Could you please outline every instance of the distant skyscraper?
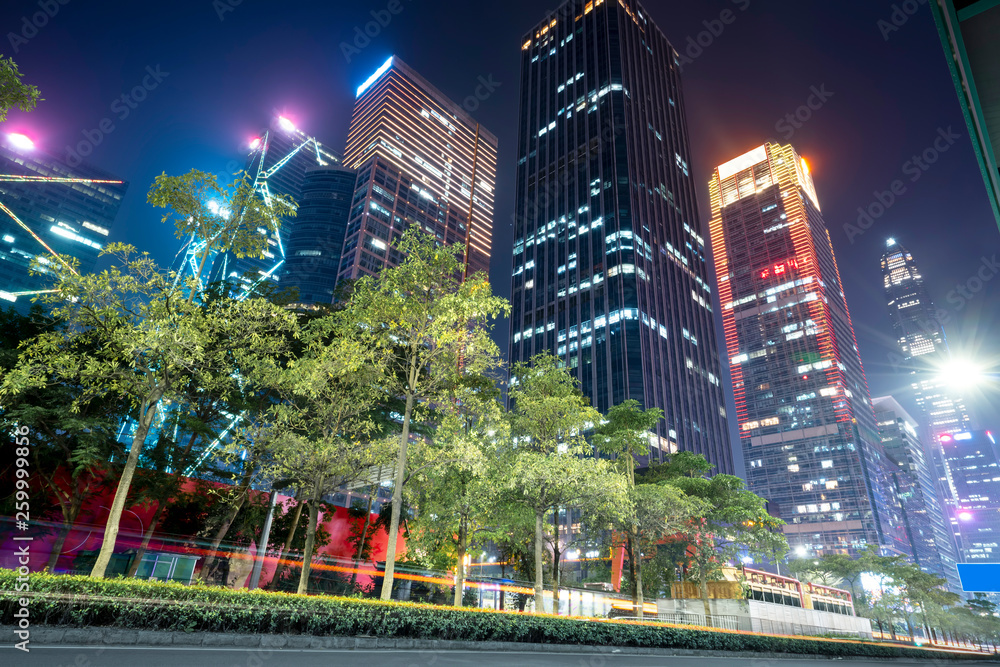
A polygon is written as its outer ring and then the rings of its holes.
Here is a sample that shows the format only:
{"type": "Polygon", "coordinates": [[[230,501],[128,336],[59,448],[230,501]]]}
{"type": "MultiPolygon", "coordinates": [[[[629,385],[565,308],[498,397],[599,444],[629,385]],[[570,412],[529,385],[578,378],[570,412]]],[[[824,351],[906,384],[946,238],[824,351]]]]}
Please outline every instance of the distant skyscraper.
{"type": "Polygon", "coordinates": [[[964,561],[969,563],[986,562],[1000,563],[1000,449],[993,434],[987,431],[969,431],[940,436],[955,502],[953,521],[964,561]]]}
{"type": "MultiPolygon", "coordinates": [[[[245,170],[248,180],[263,199],[268,202],[272,195],[286,195],[299,202],[307,169],[316,166],[334,165],[340,161],[316,139],[307,135],[286,117],[277,117],[269,128],[250,140],[245,170]]],[[[286,246],[296,219],[283,220],[278,234],[268,234],[266,254],[261,258],[237,258],[229,253],[223,253],[214,258],[210,279],[214,281],[226,279],[247,288],[262,280],[271,280],[280,283],[286,259],[286,246]]]]}
{"type": "Polygon", "coordinates": [[[853,553],[871,543],[891,552],[910,553],[899,505],[886,471],[892,468],[880,444],[874,412],[834,254],[808,166],[791,146],[766,143],[716,168],[709,188],[712,208],[711,235],[740,432],[750,488],[770,502],[770,511],[787,522],[785,532],[796,554],[853,553]]]}
{"type": "Polygon", "coordinates": [[[925,448],[918,435],[919,425],[892,396],[873,398],[882,445],[890,461],[896,465],[891,474],[895,489],[903,510],[904,525],[911,545],[915,562],[924,570],[947,579],[950,589],[957,593],[962,590],[955,565],[958,561],[951,527],[943,511],[933,464],[925,453],[925,448]]]}
{"type": "Polygon", "coordinates": [[[25,230],[5,212],[0,211],[0,304],[12,301],[20,312],[28,312],[33,294],[53,286],[50,277],[29,275],[29,266],[36,257],[44,264],[57,262],[46,246],[58,254],[78,259],[80,273],[93,272],[100,250],[107,244],[113,223],[127,189],[128,183],[99,183],[59,182],[45,179],[86,179],[118,181],[117,177],[86,164],[71,167],[62,159],[35,148],[0,146],[0,203],[8,207],[32,232],[25,230]]]}
{"type": "Polygon", "coordinates": [[[635,1],[571,0],[547,16],[522,38],[520,107],[515,200],[510,361],[524,361],[545,350],[558,354],[580,379],[583,391],[601,412],[630,398],[666,413],[649,456],[654,462],[679,449],[706,455],[720,473],[734,473],[717,351],[704,240],[701,236],[680,72],[674,49],[643,8],[635,1]]]}
{"type": "Polygon", "coordinates": [[[413,224],[435,235],[443,244],[462,243],[466,246],[465,275],[489,271],[491,248],[497,152],[497,139],[465,111],[394,55],[358,88],[343,164],[359,172],[340,267],[340,279],[354,279],[400,261],[387,246],[413,224]]]}
{"type": "Polygon", "coordinates": [[[318,303],[331,304],[337,279],[349,212],[355,189],[356,174],[353,170],[338,166],[316,167],[306,170],[300,194],[299,204],[292,231],[288,237],[282,288],[295,288],[298,292],[298,302],[306,304],[318,303]]]}
{"type": "Polygon", "coordinates": [[[942,502],[953,508],[952,488],[946,477],[947,471],[942,460],[941,436],[969,430],[970,419],[961,395],[942,376],[942,369],[949,363],[950,353],[940,319],[924,284],[922,275],[911,253],[895,239],[888,239],[881,261],[884,290],[890,319],[902,356],[898,367],[911,375],[913,388],[917,402],[925,418],[927,450],[933,462],[942,502]]]}

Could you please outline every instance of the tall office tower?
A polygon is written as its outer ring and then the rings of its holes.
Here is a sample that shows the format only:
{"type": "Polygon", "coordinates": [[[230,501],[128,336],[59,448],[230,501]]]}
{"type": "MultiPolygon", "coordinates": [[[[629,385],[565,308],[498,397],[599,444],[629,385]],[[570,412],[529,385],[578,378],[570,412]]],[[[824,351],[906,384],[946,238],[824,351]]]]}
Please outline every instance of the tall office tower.
{"type": "Polygon", "coordinates": [[[925,453],[925,448],[918,435],[918,422],[912,418],[892,396],[873,398],[881,442],[888,458],[896,466],[890,475],[903,510],[904,524],[916,564],[923,570],[945,578],[950,589],[956,593],[962,590],[956,567],[957,557],[951,528],[943,512],[933,465],[925,453]]]}
{"type": "Polygon", "coordinates": [[[950,484],[946,478],[947,470],[943,464],[940,436],[969,430],[970,419],[962,397],[942,376],[942,371],[948,365],[950,353],[940,319],[924,285],[921,273],[911,253],[894,239],[889,238],[881,260],[884,288],[889,315],[902,356],[900,369],[911,374],[913,388],[917,402],[924,414],[929,454],[934,463],[942,499],[948,506],[953,506],[950,484]]]}
{"type": "Polygon", "coordinates": [[[888,552],[909,553],[899,505],[886,472],[891,467],[880,444],[875,416],[833,250],[807,163],[790,146],[766,143],[717,167],[710,185],[712,216],[710,227],[741,440],[751,490],[769,500],[771,513],[787,521],[785,532],[796,553],[803,555],[834,552],[853,553],[871,543],[888,552]]]}
{"type": "Polygon", "coordinates": [[[358,88],[343,164],[359,172],[340,267],[339,279],[354,279],[400,261],[387,245],[414,223],[434,235],[444,244],[461,243],[465,244],[464,275],[489,271],[491,247],[497,152],[497,139],[466,112],[398,58],[393,55],[358,88]]]}
{"type": "Polygon", "coordinates": [[[967,431],[940,436],[955,502],[954,515],[957,536],[964,561],[969,563],[984,562],[1000,563],[1000,449],[993,434],[988,431],[967,431]]]}
{"type": "Polygon", "coordinates": [[[719,473],[734,473],[716,343],[706,255],[699,220],[679,68],[673,47],[639,4],[633,1],[569,0],[522,38],[521,83],[512,276],[511,362],[524,361],[545,350],[559,355],[577,376],[594,406],[602,412],[630,398],[665,412],[649,457],[655,462],[679,449],[706,455],[719,473]]]}
{"type": "MultiPolygon", "coordinates": [[[[326,166],[338,163],[339,159],[316,139],[306,134],[287,118],[280,116],[273,120],[269,128],[250,140],[245,171],[247,180],[266,202],[274,195],[285,195],[299,202],[307,169],[316,166],[326,166]]],[[[223,253],[215,257],[210,276],[211,281],[230,280],[245,290],[260,281],[268,280],[280,283],[286,259],[286,244],[297,219],[291,218],[282,221],[280,230],[276,233],[266,233],[268,247],[263,258],[238,258],[230,253],[223,253]]],[[[198,247],[199,239],[192,239],[187,254],[198,247]]]]}
{"type": "Polygon", "coordinates": [[[51,287],[52,280],[45,275],[31,276],[28,268],[36,257],[42,264],[58,262],[53,253],[74,258],[79,261],[78,271],[84,273],[93,271],[100,251],[106,243],[128,185],[110,174],[86,164],[71,166],[62,159],[34,147],[26,137],[17,134],[18,140],[8,139],[7,145],[0,145],[0,203],[10,210],[0,212],[0,300],[14,303],[19,312],[26,313],[32,305],[31,297],[51,287]]]}
{"type": "Polygon", "coordinates": [[[351,204],[354,193],[357,174],[353,170],[338,166],[317,167],[306,170],[293,229],[288,238],[282,288],[295,288],[298,292],[298,302],[303,304],[332,303],[351,204]]]}

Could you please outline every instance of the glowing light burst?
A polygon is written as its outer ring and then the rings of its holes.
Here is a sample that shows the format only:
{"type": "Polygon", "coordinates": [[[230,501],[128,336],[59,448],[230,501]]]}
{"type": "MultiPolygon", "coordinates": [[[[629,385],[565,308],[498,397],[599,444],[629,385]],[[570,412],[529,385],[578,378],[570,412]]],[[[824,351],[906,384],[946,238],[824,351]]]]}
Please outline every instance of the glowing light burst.
{"type": "Polygon", "coordinates": [[[938,369],[938,381],[954,389],[968,389],[982,384],[986,381],[988,376],[982,366],[968,359],[953,359],[938,369]]]}
{"type": "Polygon", "coordinates": [[[279,126],[286,132],[292,132],[296,130],[296,126],[292,121],[287,118],[283,116],[279,116],[278,121],[279,126]]]}
{"type": "Polygon", "coordinates": [[[25,135],[20,133],[10,133],[6,135],[10,145],[19,150],[33,150],[35,146],[34,141],[25,135]]]}
{"type": "Polygon", "coordinates": [[[251,150],[255,150],[259,148],[261,144],[261,137],[253,137],[249,142],[249,147],[251,150]]]}

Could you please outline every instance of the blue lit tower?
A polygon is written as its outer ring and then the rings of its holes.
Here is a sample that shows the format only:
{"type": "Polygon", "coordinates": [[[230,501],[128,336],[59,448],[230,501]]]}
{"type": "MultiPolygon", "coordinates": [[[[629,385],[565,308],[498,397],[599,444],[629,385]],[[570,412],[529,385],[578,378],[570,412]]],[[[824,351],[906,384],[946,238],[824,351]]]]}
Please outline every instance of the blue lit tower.
{"type": "Polygon", "coordinates": [[[705,242],[701,233],[679,66],[674,49],[640,4],[634,1],[570,0],[546,16],[521,39],[521,85],[513,229],[512,298],[510,362],[525,361],[544,350],[557,354],[576,375],[592,404],[602,412],[630,398],[649,408],[660,407],[665,414],[651,447],[650,458],[658,462],[675,450],[703,453],[719,473],[734,473],[716,341],[705,242]]]}
{"type": "MultiPolygon", "coordinates": [[[[314,138],[307,135],[288,118],[278,117],[272,122],[271,127],[249,142],[249,153],[245,169],[246,177],[266,202],[275,194],[290,196],[298,203],[307,168],[325,166],[337,163],[339,159],[314,138]]],[[[228,252],[215,256],[210,275],[210,281],[229,280],[239,285],[245,291],[261,280],[271,280],[280,283],[282,268],[286,259],[286,243],[296,220],[284,220],[279,231],[268,236],[266,254],[261,258],[237,258],[228,252]]],[[[188,257],[201,240],[191,239],[188,257]]]]}

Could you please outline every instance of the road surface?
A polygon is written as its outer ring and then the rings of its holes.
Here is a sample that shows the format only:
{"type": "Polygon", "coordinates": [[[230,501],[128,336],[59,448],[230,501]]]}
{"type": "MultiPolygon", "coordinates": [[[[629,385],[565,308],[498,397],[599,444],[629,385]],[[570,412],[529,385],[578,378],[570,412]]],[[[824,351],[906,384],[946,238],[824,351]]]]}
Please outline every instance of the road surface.
{"type": "MultiPolygon", "coordinates": [[[[243,649],[217,648],[81,646],[35,647],[28,654],[5,645],[0,650],[0,664],[51,667],[335,667],[454,667],[470,665],[480,667],[734,667],[734,658],[581,653],[568,651],[560,653],[526,651],[491,653],[483,651],[431,650],[243,649]]],[[[817,661],[827,662],[828,658],[807,659],[737,658],[740,667],[816,667],[817,661]]],[[[890,663],[899,667],[940,667],[941,662],[900,660],[890,663]]],[[[876,661],[848,659],[841,662],[852,667],[886,667],[886,661],[876,661]]]]}

